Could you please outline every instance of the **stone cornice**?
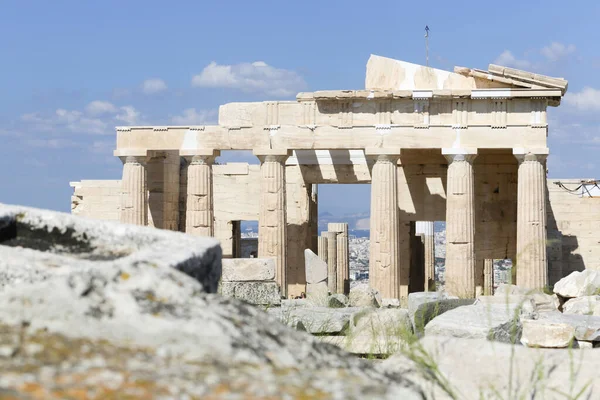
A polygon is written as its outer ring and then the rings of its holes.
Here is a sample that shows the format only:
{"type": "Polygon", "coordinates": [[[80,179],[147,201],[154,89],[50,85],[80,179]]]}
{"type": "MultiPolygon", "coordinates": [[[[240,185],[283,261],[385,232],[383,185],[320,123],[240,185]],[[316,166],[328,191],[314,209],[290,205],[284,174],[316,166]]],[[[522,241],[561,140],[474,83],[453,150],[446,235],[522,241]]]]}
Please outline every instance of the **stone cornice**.
{"type": "Polygon", "coordinates": [[[337,90],[309,92],[302,92],[297,95],[297,101],[301,102],[312,101],[365,100],[398,99],[404,99],[411,98],[415,99],[436,98],[446,98],[448,99],[458,97],[476,99],[505,98],[544,98],[561,100],[562,92],[559,88],[548,88],[538,87],[536,88],[507,88],[473,89],[445,89],[423,90],[337,90]]]}

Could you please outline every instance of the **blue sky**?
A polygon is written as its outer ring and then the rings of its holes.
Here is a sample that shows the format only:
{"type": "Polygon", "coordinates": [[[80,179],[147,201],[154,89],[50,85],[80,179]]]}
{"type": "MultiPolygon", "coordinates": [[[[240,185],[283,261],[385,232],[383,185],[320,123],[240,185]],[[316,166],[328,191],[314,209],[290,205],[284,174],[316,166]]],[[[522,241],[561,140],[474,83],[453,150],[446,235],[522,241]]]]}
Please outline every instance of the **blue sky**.
{"type": "MultiPolygon", "coordinates": [[[[0,55],[2,62],[0,92],[0,201],[69,211],[71,190],[68,182],[84,179],[121,179],[121,162],[112,156],[116,125],[215,123],[218,105],[232,101],[257,101],[269,99],[293,99],[296,92],[329,89],[356,89],[364,87],[365,64],[371,53],[423,64],[424,60],[424,25],[430,26],[430,65],[450,70],[456,65],[485,69],[491,61],[569,80],[569,91],[561,106],[549,110],[550,178],[600,178],[600,60],[597,21],[600,11],[600,1],[506,1],[500,2],[446,1],[209,1],[7,1],[0,2],[0,55]]],[[[368,187],[352,186],[337,188],[330,185],[321,189],[321,211],[354,212],[368,211],[368,187]]]]}

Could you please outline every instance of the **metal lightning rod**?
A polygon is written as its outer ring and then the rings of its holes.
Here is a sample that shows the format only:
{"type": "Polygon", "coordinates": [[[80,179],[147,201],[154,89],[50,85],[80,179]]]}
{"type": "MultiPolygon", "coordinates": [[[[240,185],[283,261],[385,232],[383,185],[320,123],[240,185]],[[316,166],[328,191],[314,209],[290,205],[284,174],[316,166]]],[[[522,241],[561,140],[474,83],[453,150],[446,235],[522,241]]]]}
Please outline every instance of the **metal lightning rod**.
{"type": "Polygon", "coordinates": [[[426,66],[429,67],[429,49],[428,45],[429,33],[430,30],[428,26],[426,24],[425,31],[425,35],[426,53],[426,66]]]}

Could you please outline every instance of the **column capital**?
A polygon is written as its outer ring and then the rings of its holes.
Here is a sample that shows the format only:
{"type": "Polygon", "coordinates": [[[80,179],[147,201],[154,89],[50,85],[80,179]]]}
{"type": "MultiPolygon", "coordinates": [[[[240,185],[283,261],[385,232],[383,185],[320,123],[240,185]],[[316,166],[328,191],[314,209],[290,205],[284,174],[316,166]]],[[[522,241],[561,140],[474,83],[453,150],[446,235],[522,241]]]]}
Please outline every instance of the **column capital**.
{"type": "Polygon", "coordinates": [[[275,162],[284,163],[292,154],[292,150],[288,149],[283,149],[254,149],[253,154],[258,157],[261,163],[268,162],[275,162]]]}
{"type": "Polygon", "coordinates": [[[520,164],[525,161],[529,161],[544,162],[549,154],[549,148],[537,148],[533,149],[517,148],[513,148],[513,154],[520,164]]]}
{"type": "Polygon", "coordinates": [[[469,163],[474,161],[478,154],[478,148],[442,148],[442,154],[447,160],[450,165],[452,162],[465,161],[469,163]]]}
{"type": "Polygon", "coordinates": [[[147,157],[147,153],[146,149],[118,149],[113,151],[113,155],[120,158],[123,163],[136,163],[145,164],[147,157]]]}
{"type": "Polygon", "coordinates": [[[369,147],[365,149],[365,156],[375,161],[384,161],[397,162],[400,157],[401,153],[401,148],[397,147],[393,148],[381,148],[369,147]]]}
{"type": "Polygon", "coordinates": [[[212,165],[214,162],[216,157],[220,156],[220,150],[210,149],[191,149],[189,150],[180,150],[179,154],[187,161],[189,165],[212,165]]]}

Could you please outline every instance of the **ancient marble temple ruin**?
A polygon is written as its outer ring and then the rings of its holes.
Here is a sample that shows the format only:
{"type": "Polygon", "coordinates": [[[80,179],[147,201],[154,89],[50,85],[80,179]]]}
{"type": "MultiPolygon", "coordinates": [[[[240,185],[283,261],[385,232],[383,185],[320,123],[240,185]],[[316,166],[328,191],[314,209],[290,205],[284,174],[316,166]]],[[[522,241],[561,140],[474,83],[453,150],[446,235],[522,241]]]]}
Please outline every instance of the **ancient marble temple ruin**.
{"type": "MultiPolygon", "coordinates": [[[[416,221],[430,221],[422,229],[432,231],[432,221],[447,221],[446,290],[451,294],[469,298],[490,288],[492,259],[512,259],[516,265],[516,283],[526,288],[541,288],[569,273],[571,252],[561,250],[559,225],[548,217],[553,199],[546,179],[547,135],[547,106],[557,107],[567,89],[567,81],[494,65],[485,70],[458,67],[449,72],[372,55],[367,64],[365,89],[320,91],[298,94],[295,100],[224,104],[220,107],[218,126],[138,126],[118,127],[115,155],[123,161],[122,181],[76,181],[72,212],[83,215],[215,237],[221,241],[225,257],[240,257],[240,221],[259,221],[258,257],[276,259],[276,279],[285,297],[305,292],[304,249],[317,250],[317,197],[312,186],[327,183],[363,183],[371,185],[370,242],[370,285],[380,291],[383,298],[404,299],[411,291],[421,291],[433,278],[432,250],[420,269],[411,267],[411,245],[416,221]],[[222,150],[251,150],[261,165],[241,163],[215,164],[222,150]]],[[[580,239],[578,246],[585,248],[586,240],[580,239]]],[[[563,210],[557,199],[555,210],[563,210]]]]}

